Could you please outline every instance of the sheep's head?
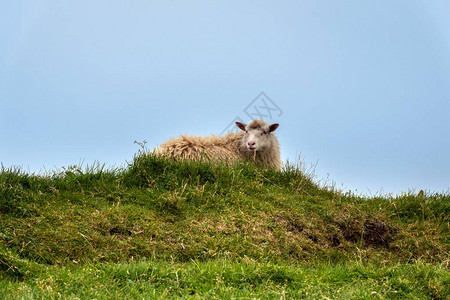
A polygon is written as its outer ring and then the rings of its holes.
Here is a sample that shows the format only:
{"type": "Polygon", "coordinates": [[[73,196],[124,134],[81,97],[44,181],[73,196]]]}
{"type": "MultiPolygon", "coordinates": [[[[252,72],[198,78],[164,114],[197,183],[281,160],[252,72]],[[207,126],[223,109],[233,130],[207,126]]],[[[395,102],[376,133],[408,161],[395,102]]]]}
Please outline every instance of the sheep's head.
{"type": "Polygon", "coordinates": [[[270,125],[263,120],[254,120],[247,125],[240,122],[236,122],[236,124],[241,130],[245,131],[242,141],[242,145],[244,145],[250,151],[263,151],[272,147],[274,141],[274,137],[273,132],[278,128],[279,124],[275,123],[275,124],[270,125]]]}

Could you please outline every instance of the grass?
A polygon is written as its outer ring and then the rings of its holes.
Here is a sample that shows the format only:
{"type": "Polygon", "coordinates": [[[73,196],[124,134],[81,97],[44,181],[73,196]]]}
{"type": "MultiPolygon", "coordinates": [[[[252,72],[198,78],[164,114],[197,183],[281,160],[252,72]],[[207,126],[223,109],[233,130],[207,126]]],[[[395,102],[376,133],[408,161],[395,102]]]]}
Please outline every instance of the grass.
{"type": "Polygon", "coordinates": [[[423,299],[429,298],[442,299],[448,294],[449,277],[448,272],[443,266],[427,264],[421,262],[405,265],[398,264],[381,267],[376,265],[356,263],[330,264],[325,262],[307,264],[260,262],[248,259],[232,260],[221,259],[204,262],[194,261],[183,263],[159,260],[114,264],[87,264],[76,267],[47,267],[21,281],[4,280],[0,284],[2,298],[83,298],[87,299],[160,298],[214,298],[218,299],[255,298],[273,299],[300,298],[318,299],[329,297],[343,299],[377,299],[390,298],[423,299]]]}
{"type": "Polygon", "coordinates": [[[204,162],[180,162],[139,153],[125,169],[109,169],[99,164],[89,167],[72,166],[44,176],[24,173],[20,168],[2,168],[0,175],[0,298],[164,298],[168,297],[207,298],[319,298],[356,299],[367,298],[444,299],[449,297],[449,236],[450,195],[425,193],[369,198],[318,186],[296,166],[288,165],[282,171],[262,170],[251,164],[240,163],[229,166],[204,162]]]}

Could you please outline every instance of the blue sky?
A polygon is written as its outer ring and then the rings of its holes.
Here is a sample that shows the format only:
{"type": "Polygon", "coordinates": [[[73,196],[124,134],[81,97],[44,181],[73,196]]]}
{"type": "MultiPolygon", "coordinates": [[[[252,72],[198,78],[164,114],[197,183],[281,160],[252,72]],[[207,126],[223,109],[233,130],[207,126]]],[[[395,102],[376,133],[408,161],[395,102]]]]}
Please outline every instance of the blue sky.
{"type": "Polygon", "coordinates": [[[91,164],[96,161],[112,166],[121,166],[130,161],[139,148],[133,141],[147,141],[150,149],[167,139],[183,133],[203,135],[222,132],[236,117],[249,122],[245,107],[259,107],[261,113],[267,113],[257,96],[263,91],[278,108],[267,121],[281,123],[278,130],[283,160],[296,161],[299,154],[307,167],[314,164],[316,179],[350,190],[370,195],[425,190],[432,192],[447,192],[450,184],[450,2],[429,0],[369,1],[129,1],[24,1],[0,1],[0,161],[5,167],[22,166],[25,171],[40,172],[80,163],[91,164]]]}

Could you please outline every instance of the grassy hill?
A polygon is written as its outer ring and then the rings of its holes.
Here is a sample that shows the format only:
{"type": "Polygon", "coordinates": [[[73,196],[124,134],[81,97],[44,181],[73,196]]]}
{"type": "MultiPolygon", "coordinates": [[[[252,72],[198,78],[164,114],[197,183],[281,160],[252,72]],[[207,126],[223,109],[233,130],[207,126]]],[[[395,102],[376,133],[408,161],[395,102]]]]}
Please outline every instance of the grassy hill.
{"type": "Polygon", "coordinates": [[[282,171],[262,170],[243,163],[230,166],[200,162],[180,162],[147,155],[137,155],[125,169],[108,169],[100,165],[84,168],[73,166],[46,176],[24,173],[19,168],[2,169],[0,176],[0,298],[160,298],[176,297],[199,298],[318,298],[329,297],[334,299],[367,298],[448,299],[450,282],[449,262],[450,242],[449,228],[450,194],[426,194],[367,198],[319,186],[294,166],[286,166],[282,171]]]}

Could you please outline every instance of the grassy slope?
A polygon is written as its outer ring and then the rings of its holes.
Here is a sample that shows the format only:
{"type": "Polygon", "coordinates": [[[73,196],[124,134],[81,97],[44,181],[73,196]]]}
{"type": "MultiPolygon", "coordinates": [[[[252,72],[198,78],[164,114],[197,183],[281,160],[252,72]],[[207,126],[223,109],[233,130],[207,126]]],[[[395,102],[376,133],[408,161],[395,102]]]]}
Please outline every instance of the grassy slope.
{"type": "Polygon", "coordinates": [[[76,296],[85,298],[137,295],[244,297],[272,297],[293,296],[314,298],[325,295],[341,298],[371,296],[419,298],[445,298],[449,296],[448,284],[450,195],[405,195],[394,198],[366,198],[318,187],[296,168],[288,167],[282,172],[259,170],[250,164],[230,166],[182,162],[140,155],[124,170],[107,170],[99,166],[82,170],[74,166],[47,177],[26,174],[18,170],[3,170],[0,174],[0,293],[17,297],[76,296]]]}

